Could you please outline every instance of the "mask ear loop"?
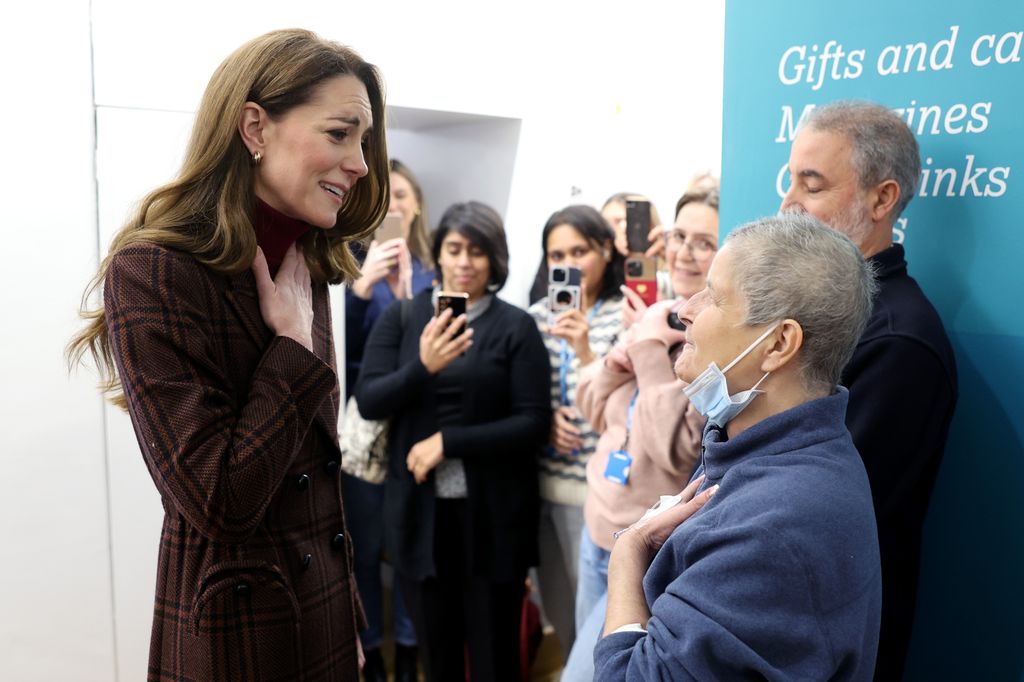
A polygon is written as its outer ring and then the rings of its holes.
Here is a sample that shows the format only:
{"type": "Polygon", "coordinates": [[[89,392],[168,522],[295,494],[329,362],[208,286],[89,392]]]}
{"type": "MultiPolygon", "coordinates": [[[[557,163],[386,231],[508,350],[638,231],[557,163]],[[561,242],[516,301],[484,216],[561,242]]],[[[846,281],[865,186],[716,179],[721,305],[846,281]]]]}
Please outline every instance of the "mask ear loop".
{"type": "Polygon", "coordinates": [[[769,375],[772,372],[766,372],[762,378],[750,389],[748,390],[752,391],[756,391],[758,388],[769,375]]]}
{"type": "MultiPolygon", "coordinates": [[[[722,369],[722,373],[724,374],[741,360],[773,332],[778,328],[779,324],[778,322],[761,335],[740,354],[724,368],[722,369]]],[[[764,377],[760,380],[763,381],[764,377]]]]}

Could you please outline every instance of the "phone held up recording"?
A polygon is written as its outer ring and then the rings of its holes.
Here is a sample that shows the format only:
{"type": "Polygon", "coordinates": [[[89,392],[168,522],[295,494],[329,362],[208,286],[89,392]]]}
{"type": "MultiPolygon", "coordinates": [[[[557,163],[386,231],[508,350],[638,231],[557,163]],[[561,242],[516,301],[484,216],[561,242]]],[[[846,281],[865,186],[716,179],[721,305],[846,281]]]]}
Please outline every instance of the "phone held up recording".
{"type": "Polygon", "coordinates": [[[469,294],[458,292],[447,292],[443,291],[438,294],[435,304],[435,317],[439,317],[444,311],[450,308],[452,313],[449,323],[450,324],[460,316],[466,313],[467,309],[469,294]]]}
{"type": "Polygon", "coordinates": [[[552,266],[549,270],[548,300],[549,314],[549,323],[553,323],[555,318],[562,313],[571,310],[580,310],[582,306],[582,290],[581,286],[582,274],[579,268],[568,266],[552,266]]]}
{"type": "Polygon", "coordinates": [[[625,265],[625,284],[639,295],[646,305],[650,306],[657,301],[657,279],[655,259],[646,257],[645,253],[650,247],[649,235],[651,228],[651,219],[650,202],[645,200],[626,200],[626,218],[627,222],[626,233],[629,252],[625,265]]]}
{"type": "Polygon", "coordinates": [[[375,231],[373,239],[380,244],[392,239],[402,237],[401,216],[398,214],[388,214],[375,231]]]}

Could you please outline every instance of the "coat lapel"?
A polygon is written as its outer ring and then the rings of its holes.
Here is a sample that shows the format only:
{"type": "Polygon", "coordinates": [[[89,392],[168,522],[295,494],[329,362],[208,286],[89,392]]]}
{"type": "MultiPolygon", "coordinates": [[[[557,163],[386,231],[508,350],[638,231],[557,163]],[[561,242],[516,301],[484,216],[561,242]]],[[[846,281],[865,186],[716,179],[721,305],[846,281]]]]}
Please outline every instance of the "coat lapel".
{"type": "Polygon", "coordinates": [[[225,293],[229,306],[234,310],[242,326],[252,340],[262,352],[273,338],[273,333],[264,322],[259,307],[259,300],[254,277],[251,271],[246,271],[229,278],[229,286],[225,293]]]}

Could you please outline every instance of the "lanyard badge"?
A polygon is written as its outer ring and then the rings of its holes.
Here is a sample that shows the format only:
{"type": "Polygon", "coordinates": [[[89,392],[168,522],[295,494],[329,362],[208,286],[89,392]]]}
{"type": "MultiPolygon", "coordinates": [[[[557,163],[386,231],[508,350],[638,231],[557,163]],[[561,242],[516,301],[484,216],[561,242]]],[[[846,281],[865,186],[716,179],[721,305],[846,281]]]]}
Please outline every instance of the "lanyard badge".
{"type": "Polygon", "coordinates": [[[622,446],[609,454],[609,458],[603,476],[608,480],[621,485],[628,485],[630,471],[633,459],[628,450],[628,446],[639,389],[637,389],[632,396],[629,406],[627,415],[626,434],[622,446]]]}

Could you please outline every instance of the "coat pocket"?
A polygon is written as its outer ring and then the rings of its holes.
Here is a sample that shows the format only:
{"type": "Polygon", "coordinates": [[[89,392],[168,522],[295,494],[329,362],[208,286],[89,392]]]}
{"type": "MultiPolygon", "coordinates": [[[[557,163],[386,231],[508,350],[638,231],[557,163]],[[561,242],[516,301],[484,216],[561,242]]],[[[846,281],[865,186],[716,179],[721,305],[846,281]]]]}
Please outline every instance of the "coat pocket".
{"type": "Polygon", "coordinates": [[[209,568],[201,581],[191,610],[190,635],[193,641],[187,649],[197,654],[194,671],[199,679],[294,680],[302,678],[301,612],[298,601],[286,577],[277,567],[262,561],[230,561],[216,564],[209,568]]]}

